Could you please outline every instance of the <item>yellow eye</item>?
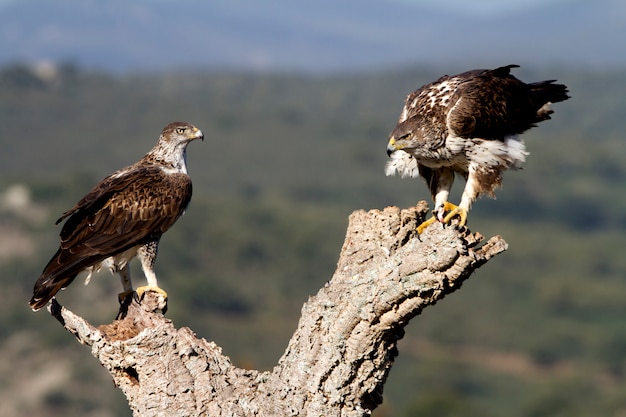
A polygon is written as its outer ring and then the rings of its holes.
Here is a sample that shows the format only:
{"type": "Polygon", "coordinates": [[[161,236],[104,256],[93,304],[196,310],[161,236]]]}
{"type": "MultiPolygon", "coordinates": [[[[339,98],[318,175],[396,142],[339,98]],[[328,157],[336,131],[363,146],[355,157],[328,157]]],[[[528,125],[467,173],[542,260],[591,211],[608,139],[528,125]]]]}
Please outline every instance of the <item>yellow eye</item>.
{"type": "Polygon", "coordinates": [[[183,134],[185,130],[184,128],[177,128],[176,131],[179,134],[183,134]]]}

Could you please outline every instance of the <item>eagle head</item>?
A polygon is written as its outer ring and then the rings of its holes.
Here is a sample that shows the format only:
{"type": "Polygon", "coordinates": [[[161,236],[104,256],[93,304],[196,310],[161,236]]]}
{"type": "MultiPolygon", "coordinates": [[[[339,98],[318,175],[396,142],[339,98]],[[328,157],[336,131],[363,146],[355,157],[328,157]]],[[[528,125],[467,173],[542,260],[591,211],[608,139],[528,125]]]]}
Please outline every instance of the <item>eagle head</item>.
{"type": "Polygon", "coordinates": [[[387,146],[387,155],[391,156],[395,151],[413,148],[415,148],[414,132],[416,131],[416,122],[411,118],[398,124],[390,134],[387,146]]]}
{"type": "Polygon", "coordinates": [[[203,140],[204,138],[202,131],[192,124],[184,122],[174,122],[167,125],[162,131],[160,139],[171,144],[185,144],[191,142],[192,140],[199,139],[203,140]]]}
{"type": "Polygon", "coordinates": [[[417,177],[419,174],[419,168],[416,158],[411,155],[410,150],[415,147],[413,134],[414,130],[413,124],[404,122],[400,122],[391,134],[387,146],[387,154],[390,158],[385,167],[385,172],[387,176],[394,175],[397,173],[403,177],[417,177]]]}
{"type": "Polygon", "coordinates": [[[154,148],[144,156],[143,160],[147,162],[159,164],[169,169],[173,169],[176,172],[187,173],[186,164],[186,148],[189,143],[194,140],[199,139],[203,140],[204,136],[201,130],[189,123],[183,122],[174,122],[167,125],[162,131],[158,141],[154,148]]]}

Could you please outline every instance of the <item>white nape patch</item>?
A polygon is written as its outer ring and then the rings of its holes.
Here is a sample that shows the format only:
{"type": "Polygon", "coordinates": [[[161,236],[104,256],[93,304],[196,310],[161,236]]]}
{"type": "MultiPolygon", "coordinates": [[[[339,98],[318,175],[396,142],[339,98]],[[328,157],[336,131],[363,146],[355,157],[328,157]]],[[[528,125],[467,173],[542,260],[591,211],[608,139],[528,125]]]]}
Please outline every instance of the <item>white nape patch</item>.
{"type": "Polygon", "coordinates": [[[401,150],[399,150],[392,153],[385,166],[385,172],[386,176],[391,176],[397,173],[401,175],[402,178],[409,177],[419,177],[419,170],[417,160],[412,156],[406,152],[401,150]]]}
{"type": "Polygon", "coordinates": [[[504,142],[497,140],[492,140],[472,139],[465,147],[472,146],[467,149],[468,156],[471,161],[483,165],[494,167],[494,166],[516,169],[521,168],[526,159],[528,152],[526,152],[524,142],[516,135],[506,136],[504,142]]]}

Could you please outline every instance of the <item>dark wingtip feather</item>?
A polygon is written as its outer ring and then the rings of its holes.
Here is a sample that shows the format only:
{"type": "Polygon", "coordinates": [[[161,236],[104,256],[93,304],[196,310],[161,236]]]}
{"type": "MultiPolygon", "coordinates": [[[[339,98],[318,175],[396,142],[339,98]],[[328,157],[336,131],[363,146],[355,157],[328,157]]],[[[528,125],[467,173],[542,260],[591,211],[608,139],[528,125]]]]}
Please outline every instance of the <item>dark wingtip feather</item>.
{"type": "Polygon", "coordinates": [[[46,305],[47,303],[52,297],[48,299],[40,298],[34,296],[29,300],[29,305],[33,311],[37,311],[46,305]]]}
{"type": "Polygon", "coordinates": [[[497,76],[504,76],[510,74],[510,70],[514,68],[518,68],[521,66],[519,65],[515,64],[512,64],[508,65],[496,68],[490,71],[493,74],[497,76]]]}
{"type": "Polygon", "coordinates": [[[33,295],[29,301],[29,305],[33,311],[37,311],[46,305],[54,296],[59,289],[57,286],[53,286],[49,285],[49,282],[42,282],[43,275],[37,281],[33,289],[33,295]]]}
{"type": "Polygon", "coordinates": [[[528,84],[530,85],[531,91],[533,91],[541,101],[555,103],[564,101],[572,97],[568,96],[569,91],[566,85],[562,84],[555,84],[556,80],[547,80],[528,84]]]}
{"type": "Polygon", "coordinates": [[[50,265],[56,265],[57,256],[55,256],[35,283],[33,289],[33,294],[29,302],[30,307],[35,311],[43,307],[62,289],[67,287],[75,278],[77,274],[76,270],[69,270],[56,271],[49,269],[50,265]]]}

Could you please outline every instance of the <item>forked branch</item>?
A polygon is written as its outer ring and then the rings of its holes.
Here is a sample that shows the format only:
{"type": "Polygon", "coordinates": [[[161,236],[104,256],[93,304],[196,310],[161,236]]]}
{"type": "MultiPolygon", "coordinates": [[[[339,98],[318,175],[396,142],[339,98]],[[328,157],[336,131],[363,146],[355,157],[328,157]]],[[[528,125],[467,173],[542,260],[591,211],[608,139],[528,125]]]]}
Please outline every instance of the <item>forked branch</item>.
{"type": "Polygon", "coordinates": [[[415,230],[429,211],[423,201],[417,207],[401,210],[393,206],[382,210],[352,212],[335,274],[319,291],[304,304],[298,326],[277,366],[271,371],[261,372],[236,368],[215,343],[197,338],[189,328],[176,329],[172,322],[159,313],[157,295],[147,292],[142,301],[132,298],[123,304],[118,319],[97,329],[80,317],[53,302],[51,312],[80,342],[91,346],[93,354],[112,375],[117,386],[124,391],[135,416],[167,416],[176,415],[199,416],[366,416],[381,403],[383,386],[397,353],[397,343],[404,333],[404,326],[424,309],[459,288],[471,273],[497,254],[507,249],[506,242],[497,235],[481,245],[482,236],[436,223],[419,236],[415,230]]]}

